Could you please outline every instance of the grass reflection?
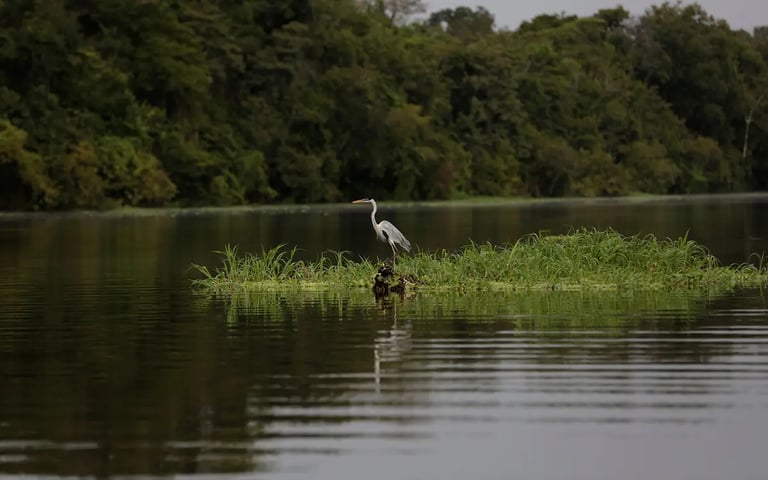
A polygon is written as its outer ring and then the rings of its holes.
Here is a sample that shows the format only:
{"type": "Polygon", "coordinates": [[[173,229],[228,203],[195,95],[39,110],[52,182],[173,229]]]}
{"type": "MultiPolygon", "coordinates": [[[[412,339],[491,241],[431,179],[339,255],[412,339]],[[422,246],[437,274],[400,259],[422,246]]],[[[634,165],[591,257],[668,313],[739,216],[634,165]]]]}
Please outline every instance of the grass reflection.
{"type": "Polygon", "coordinates": [[[394,311],[402,317],[416,319],[423,324],[458,318],[486,322],[496,319],[512,320],[520,326],[546,327],[567,321],[571,326],[588,325],[605,326],[614,321],[624,324],[636,317],[648,322],[648,313],[654,313],[653,317],[662,322],[671,317],[688,317],[705,308],[708,303],[718,298],[714,295],[685,292],[642,291],[604,292],[585,291],[479,292],[446,294],[442,292],[421,291],[408,296],[394,295],[377,299],[372,293],[359,290],[344,292],[333,290],[314,291],[308,290],[289,290],[281,292],[239,291],[225,297],[210,297],[209,301],[226,306],[226,318],[229,323],[250,322],[255,320],[276,321],[301,317],[310,308],[314,317],[320,319],[370,316],[377,310],[386,313],[394,311]]]}

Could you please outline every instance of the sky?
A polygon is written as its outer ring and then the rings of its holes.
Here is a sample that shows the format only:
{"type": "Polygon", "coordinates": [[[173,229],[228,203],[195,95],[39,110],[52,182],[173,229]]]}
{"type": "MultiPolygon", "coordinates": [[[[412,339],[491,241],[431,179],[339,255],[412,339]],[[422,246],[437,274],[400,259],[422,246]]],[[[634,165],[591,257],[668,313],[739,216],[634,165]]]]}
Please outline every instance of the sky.
{"type": "MultiPolygon", "coordinates": [[[[558,14],[562,12],[584,16],[592,15],[602,8],[612,8],[620,4],[633,15],[641,15],[651,5],[663,3],[663,0],[656,1],[648,0],[537,0],[532,2],[512,0],[425,0],[430,11],[466,6],[473,8],[481,5],[494,15],[497,28],[516,29],[522,21],[529,20],[540,14],[558,14]]],[[[699,0],[696,2],[703,7],[705,11],[716,18],[726,20],[732,29],[744,29],[750,32],[756,26],[768,25],[768,0],[699,0]]],[[[685,1],[686,4],[695,2],[685,1]]]]}

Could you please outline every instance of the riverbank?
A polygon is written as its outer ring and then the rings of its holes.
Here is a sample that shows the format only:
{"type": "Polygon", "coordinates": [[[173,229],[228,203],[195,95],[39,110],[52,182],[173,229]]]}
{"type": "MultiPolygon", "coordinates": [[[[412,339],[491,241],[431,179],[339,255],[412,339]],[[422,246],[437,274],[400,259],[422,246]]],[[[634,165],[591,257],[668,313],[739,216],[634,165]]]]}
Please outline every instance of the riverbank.
{"type": "MultiPolygon", "coordinates": [[[[391,209],[422,208],[426,209],[450,207],[455,208],[553,206],[569,205],[573,206],[658,204],[662,203],[677,204],[696,204],[727,201],[734,202],[743,202],[761,200],[768,200],[768,192],[668,195],[640,194],[624,196],[594,197],[496,197],[476,196],[445,200],[423,201],[376,201],[379,205],[391,209]]],[[[209,215],[228,213],[272,213],[276,214],[310,212],[324,213],[350,209],[360,210],[350,202],[328,203],[270,203],[233,206],[165,207],[123,207],[102,210],[80,209],[41,211],[0,210],[0,220],[9,219],[47,217],[132,217],[209,215]]]]}

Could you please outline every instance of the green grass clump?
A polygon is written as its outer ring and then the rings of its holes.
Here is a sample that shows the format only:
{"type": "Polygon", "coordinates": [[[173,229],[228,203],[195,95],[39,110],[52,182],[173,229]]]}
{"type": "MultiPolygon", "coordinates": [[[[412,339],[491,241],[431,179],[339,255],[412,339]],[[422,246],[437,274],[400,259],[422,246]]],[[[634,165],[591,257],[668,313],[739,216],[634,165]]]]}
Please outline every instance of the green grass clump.
{"type": "MultiPolygon", "coordinates": [[[[703,246],[686,238],[660,240],[653,236],[624,236],[612,230],[595,230],[579,229],[565,235],[530,235],[508,245],[471,244],[457,251],[419,252],[397,258],[397,274],[414,277],[418,281],[412,288],[423,290],[592,290],[725,289],[760,286],[768,284],[768,268],[761,257],[758,265],[746,264],[724,266],[703,246]]],[[[296,249],[288,250],[282,245],[256,255],[250,254],[240,255],[236,247],[227,247],[223,252],[223,265],[211,272],[206,266],[193,266],[203,277],[194,281],[196,287],[215,293],[254,289],[337,288],[370,287],[378,265],[368,260],[355,261],[340,253],[325,254],[315,263],[295,259],[296,249]]]]}

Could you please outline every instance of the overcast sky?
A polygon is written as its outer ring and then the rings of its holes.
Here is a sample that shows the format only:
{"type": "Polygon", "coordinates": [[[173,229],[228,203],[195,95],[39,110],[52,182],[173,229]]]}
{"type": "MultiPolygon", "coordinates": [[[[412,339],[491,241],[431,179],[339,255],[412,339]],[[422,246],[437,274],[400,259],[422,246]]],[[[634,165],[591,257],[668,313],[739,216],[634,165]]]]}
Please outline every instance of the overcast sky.
{"type": "MultiPolygon", "coordinates": [[[[483,6],[495,16],[497,27],[502,28],[516,29],[522,21],[529,20],[539,14],[558,14],[562,12],[584,16],[593,14],[602,8],[612,8],[620,4],[633,15],[640,15],[651,5],[664,3],[663,1],[641,0],[626,0],[622,1],[602,0],[538,0],[530,2],[511,0],[425,0],[430,11],[461,6],[473,7],[483,6]]],[[[751,32],[754,26],[768,25],[768,0],[700,0],[697,2],[711,15],[717,18],[726,20],[733,29],[745,29],[751,32]]],[[[695,2],[685,1],[686,4],[695,2]]]]}

